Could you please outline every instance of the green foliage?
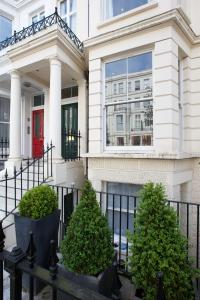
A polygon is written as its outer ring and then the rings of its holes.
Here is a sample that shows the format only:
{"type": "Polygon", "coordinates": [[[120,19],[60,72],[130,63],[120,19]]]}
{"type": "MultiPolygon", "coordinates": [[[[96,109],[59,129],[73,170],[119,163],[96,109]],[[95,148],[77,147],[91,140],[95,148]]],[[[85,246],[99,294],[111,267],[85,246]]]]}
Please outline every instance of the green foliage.
{"type": "Polygon", "coordinates": [[[187,258],[187,241],[180,231],[177,222],[175,210],[167,205],[165,192],[163,186],[160,184],[147,183],[142,190],[140,194],[141,201],[134,225],[135,227],[135,234],[128,234],[130,245],[130,257],[129,261],[131,273],[133,274],[133,281],[138,288],[144,289],[145,293],[145,300],[154,300],[156,291],[156,276],[157,272],[162,271],[164,274],[164,287],[166,296],[166,300],[190,300],[194,299],[191,280],[194,273],[191,266],[191,262],[187,258]]]}
{"type": "Polygon", "coordinates": [[[102,214],[96,198],[96,194],[90,182],[86,181],[83,188],[80,202],[72,216],[67,229],[67,232],[61,246],[61,252],[63,256],[63,262],[66,268],[71,271],[82,274],[95,275],[102,271],[111,264],[113,258],[114,252],[111,233],[108,224],[107,219],[102,214]]]}
{"type": "Polygon", "coordinates": [[[34,219],[39,219],[48,215],[54,212],[58,207],[58,200],[55,191],[50,188],[49,186],[45,185],[40,185],[40,186],[33,188],[25,193],[19,204],[19,212],[21,216],[28,217],[34,219]]]}

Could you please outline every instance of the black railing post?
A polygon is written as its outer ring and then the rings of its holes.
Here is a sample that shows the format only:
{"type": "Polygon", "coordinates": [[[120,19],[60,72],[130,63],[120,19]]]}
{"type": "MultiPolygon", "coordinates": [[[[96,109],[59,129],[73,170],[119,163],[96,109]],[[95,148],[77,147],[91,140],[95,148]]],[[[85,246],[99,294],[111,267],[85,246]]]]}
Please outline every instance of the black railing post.
{"type": "Polygon", "coordinates": [[[21,199],[23,195],[23,168],[22,163],[21,161],[20,170],[20,176],[21,174],[20,179],[20,183],[21,195],[21,199]]]}
{"type": "MultiPolygon", "coordinates": [[[[51,240],[50,245],[50,264],[49,268],[50,274],[51,279],[54,280],[57,278],[57,272],[58,268],[57,264],[58,260],[56,253],[56,244],[54,240],[51,240]]],[[[57,290],[54,288],[52,288],[52,300],[57,300],[57,290]]]]}
{"type": "Polygon", "coordinates": [[[35,34],[35,24],[36,23],[32,22],[32,26],[33,34],[35,34]]]}
{"type": "Polygon", "coordinates": [[[165,300],[165,297],[163,283],[163,273],[161,272],[160,271],[157,275],[157,294],[155,300],[165,300]]]}
{"type": "Polygon", "coordinates": [[[51,150],[50,157],[51,163],[50,161],[51,165],[51,178],[53,174],[52,158],[52,149],[53,145],[52,144],[52,140],[50,144],[50,150],[51,148],[50,152],[51,150]]]}
{"type": "MultiPolygon", "coordinates": [[[[0,260],[0,300],[3,300],[3,262],[4,261],[0,260]]],[[[3,231],[2,222],[1,220],[0,223],[0,252],[2,252],[4,248],[5,243],[4,239],[5,241],[5,235],[3,231]]]]}
{"type": "Polygon", "coordinates": [[[80,142],[81,140],[80,131],[79,129],[78,136],[78,158],[80,161],[80,142]]]}
{"type": "Polygon", "coordinates": [[[45,154],[44,145],[43,147],[43,153],[42,162],[43,166],[42,170],[43,174],[43,183],[45,179],[45,173],[44,162],[44,158],[45,154]]]}
{"type": "MultiPolygon", "coordinates": [[[[33,234],[34,233],[30,232],[30,237],[29,244],[28,248],[26,252],[27,256],[27,260],[30,268],[31,269],[34,267],[35,255],[36,250],[34,244],[33,238],[33,234]]],[[[34,280],[32,276],[30,274],[29,279],[29,300],[33,300],[34,298],[34,280]]]]}
{"type": "Polygon", "coordinates": [[[17,266],[20,261],[25,257],[25,253],[18,247],[14,247],[12,250],[12,252],[6,257],[4,267],[6,271],[10,274],[10,300],[21,300],[22,298],[22,274],[20,270],[18,270],[17,266]]]}
{"type": "Polygon", "coordinates": [[[8,195],[8,173],[6,168],[5,175],[5,213],[7,217],[7,204],[8,204],[7,202],[8,198],[7,200],[8,196],[7,193],[8,195]]]}
{"type": "Polygon", "coordinates": [[[16,188],[17,173],[16,166],[14,166],[14,195],[15,207],[15,209],[17,205],[16,201],[17,203],[16,198],[17,200],[16,194],[17,188],[16,190],[17,186],[16,188]]]}
{"type": "Polygon", "coordinates": [[[47,178],[49,178],[49,145],[47,142],[47,178]]]}
{"type": "Polygon", "coordinates": [[[58,21],[58,10],[56,6],[55,8],[55,23],[59,22],[58,21]]]}
{"type": "Polygon", "coordinates": [[[29,190],[29,170],[30,162],[28,157],[27,164],[27,190],[29,190]]]}
{"type": "Polygon", "coordinates": [[[16,34],[16,30],[14,30],[14,40],[15,44],[17,41],[16,34]]]}

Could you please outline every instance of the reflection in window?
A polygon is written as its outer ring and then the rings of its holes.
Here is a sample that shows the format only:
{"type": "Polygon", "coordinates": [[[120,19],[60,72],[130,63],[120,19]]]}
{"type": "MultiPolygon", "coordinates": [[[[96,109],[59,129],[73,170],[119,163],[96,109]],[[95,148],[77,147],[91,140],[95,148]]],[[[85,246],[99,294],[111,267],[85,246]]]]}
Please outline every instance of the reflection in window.
{"type": "Polygon", "coordinates": [[[106,64],[105,69],[106,83],[107,89],[113,91],[113,93],[107,93],[105,98],[106,112],[106,126],[107,128],[106,135],[107,146],[151,146],[153,143],[153,110],[152,87],[152,56],[151,52],[112,62],[106,64]],[[131,88],[131,83],[135,83],[135,87],[131,88]],[[125,89],[124,86],[128,86],[128,89],[125,89]],[[116,122],[116,126],[112,125],[116,122]]]}
{"type": "Polygon", "coordinates": [[[133,231],[134,208],[139,205],[139,201],[138,194],[142,187],[142,185],[127,184],[121,183],[108,182],[107,185],[108,198],[107,213],[109,225],[113,234],[115,243],[119,243],[119,235],[121,232],[122,238],[121,243],[126,242],[125,238],[127,234],[127,230],[133,231]]]}
{"type": "Polygon", "coordinates": [[[121,14],[136,8],[142,5],[146,4],[152,0],[104,0],[104,18],[107,19],[121,14]]]}
{"type": "Polygon", "coordinates": [[[9,132],[10,114],[10,101],[11,100],[0,97],[0,139],[5,138],[9,139],[9,132]]]}
{"type": "Polygon", "coordinates": [[[119,131],[123,131],[123,115],[117,115],[116,118],[116,130],[119,131]]]}
{"type": "Polygon", "coordinates": [[[0,15],[0,41],[6,40],[6,39],[12,35],[12,21],[5,17],[0,15]]]}

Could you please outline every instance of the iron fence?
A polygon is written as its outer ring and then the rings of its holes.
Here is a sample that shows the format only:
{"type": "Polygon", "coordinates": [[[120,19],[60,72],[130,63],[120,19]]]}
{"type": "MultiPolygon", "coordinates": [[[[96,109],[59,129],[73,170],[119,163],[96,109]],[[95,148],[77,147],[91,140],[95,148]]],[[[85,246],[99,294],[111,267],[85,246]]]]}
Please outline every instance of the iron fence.
{"type": "MultiPolygon", "coordinates": [[[[112,234],[113,243],[118,253],[118,265],[121,272],[128,274],[128,261],[130,244],[127,238],[127,231],[134,232],[133,222],[136,216],[140,201],[139,197],[130,195],[129,196],[125,195],[103,192],[96,192],[98,201],[102,211],[106,215],[112,234]]],[[[166,202],[175,210],[181,231],[188,239],[188,246],[189,254],[193,259],[195,268],[199,269],[200,259],[199,255],[200,247],[199,235],[200,231],[200,204],[194,203],[171,201],[166,202]]],[[[59,198],[59,202],[61,206],[61,217],[60,224],[59,241],[62,240],[66,231],[71,215],[79,202],[81,195],[81,190],[71,187],[66,187],[51,185],[56,192],[59,198]]]]}
{"type": "Polygon", "coordinates": [[[62,139],[63,143],[62,148],[62,155],[66,162],[67,161],[80,160],[80,146],[81,136],[80,131],[66,130],[64,130],[62,134],[62,139]]]}
{"type": "Polygon", "coordinates": [[[18,32],[14,31],[14,35],[1,42],[0,43],[0,50],[1,50],[17,43],[27,38],[28,37],[33,35],[55,24],[58,24],[63,30],[74,44],[77,48],[79,50],[83,53],[83,44],[78,38],[68,25],[59,15],[56,6],[55,10],[55,13],[51,14],[50,16],[46,17],[39,21],[35,23],[34,22],[29,26],[25,28],[18,32]]]}

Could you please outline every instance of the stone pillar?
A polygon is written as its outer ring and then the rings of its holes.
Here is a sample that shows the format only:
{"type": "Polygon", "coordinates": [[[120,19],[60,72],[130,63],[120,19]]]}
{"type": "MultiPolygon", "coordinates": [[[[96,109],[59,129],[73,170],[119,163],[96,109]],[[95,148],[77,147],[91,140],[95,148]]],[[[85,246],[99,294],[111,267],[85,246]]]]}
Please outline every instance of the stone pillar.
{"type": "Polygon", "coordinates": [[[56,58],[51,58],[50,61],[50,102],[49,100],[50,106],[49,120],[50,134],[50,140],[55,147],[53,151],[53,157],[54,161],[58,162],[62,160],[61,153],[61,62],[56,58]]]}
{"type": "Polygon", "coordinates": [[[20,161],[21,159],[21,80],[20,75],[18,71],[15,70],[11,72],[11,92],[10,113],[10,153],[9,160],[12,161],[20,161]]]}
{"type": "Polygon", "coordinates": [[[87,113],[88,115],[87,108],[88,99],[87,90],[87,81],[84,79],[78,81],[78,100],[79,98],[78,105],[78,120],[79,128],[81,136],[80,147],[80,152],[81,154],[85,154],[87,151],[87,132],[88,118],[87,113]]]}

